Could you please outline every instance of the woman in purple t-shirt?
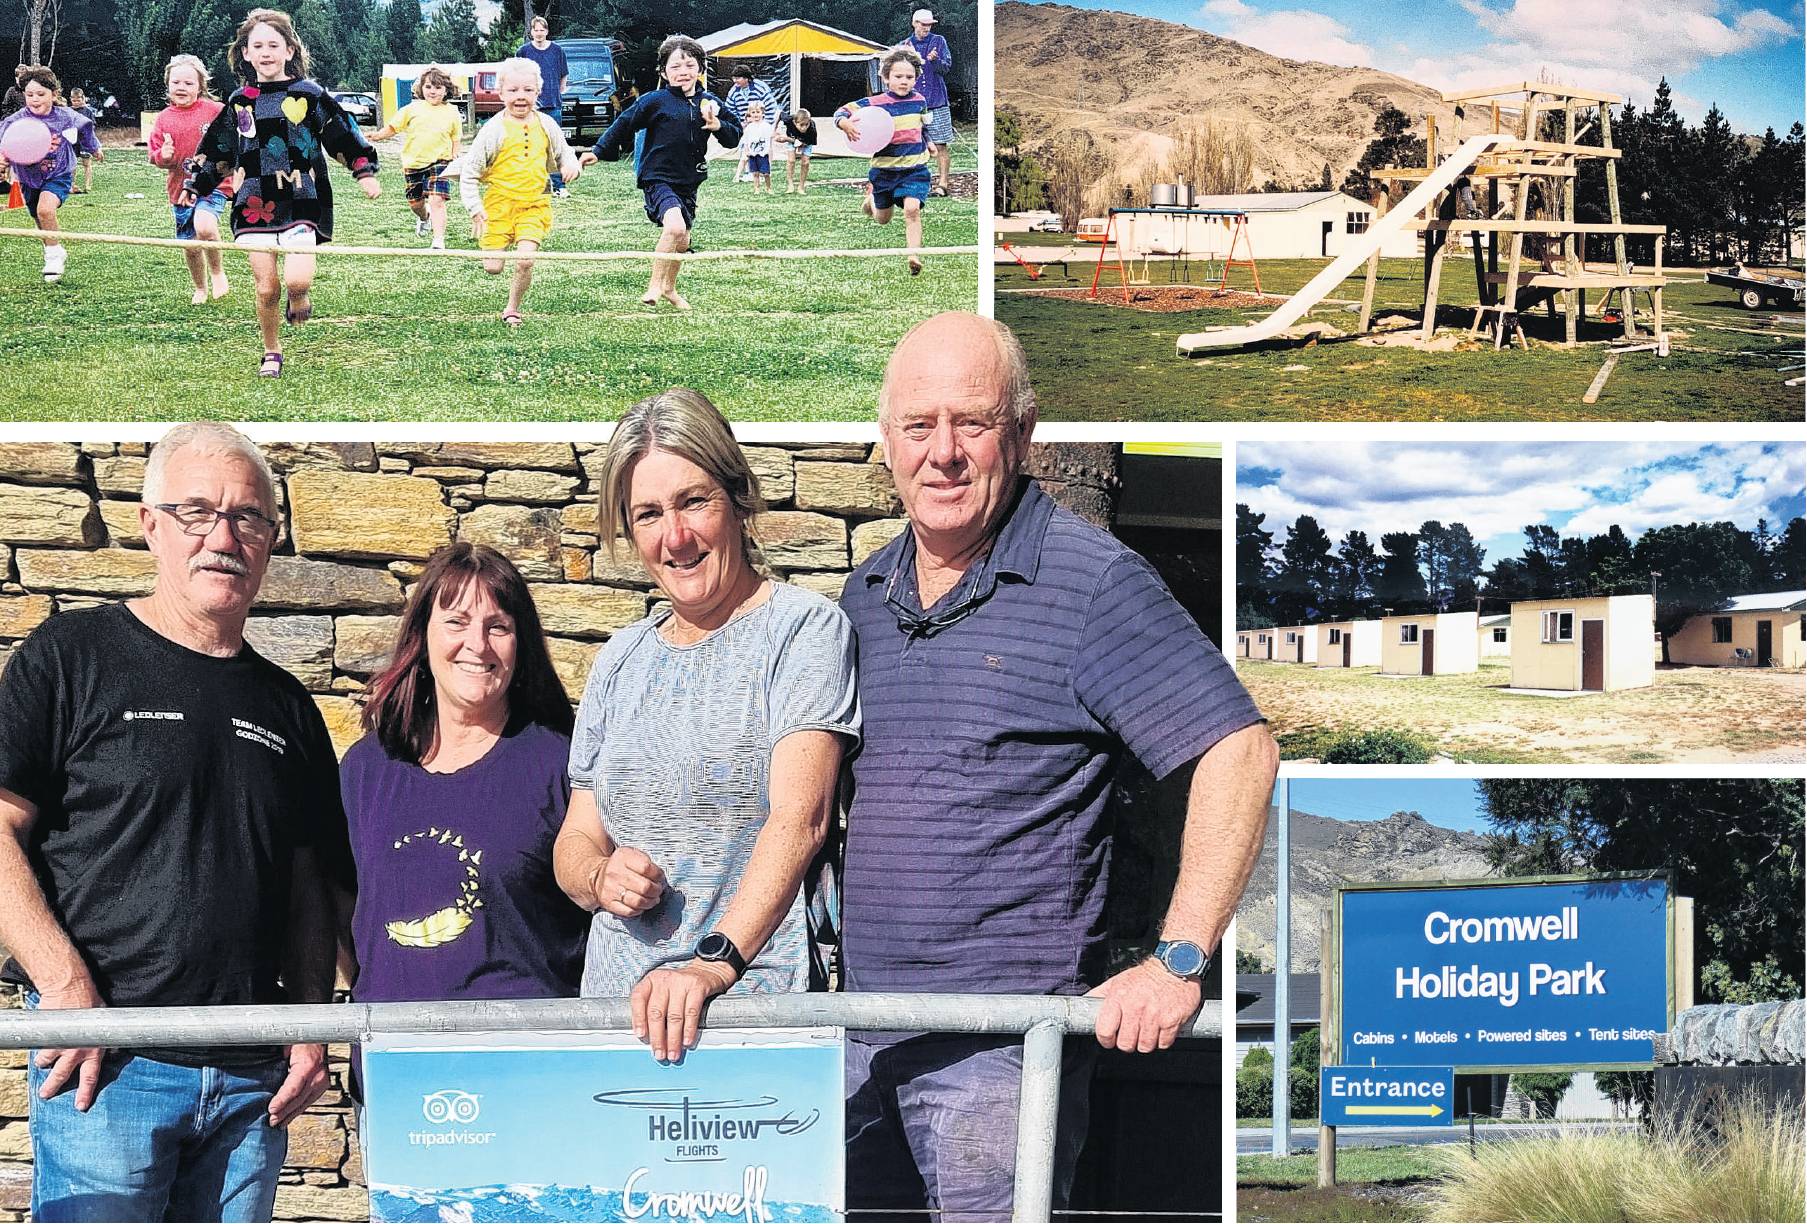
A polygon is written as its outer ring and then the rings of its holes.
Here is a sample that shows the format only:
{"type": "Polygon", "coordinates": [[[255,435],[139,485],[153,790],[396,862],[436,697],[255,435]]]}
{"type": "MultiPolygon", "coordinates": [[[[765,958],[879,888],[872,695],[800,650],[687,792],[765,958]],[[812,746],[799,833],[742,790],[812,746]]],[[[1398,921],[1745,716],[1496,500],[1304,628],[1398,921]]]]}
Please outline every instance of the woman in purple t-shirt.
{"type": "Polygon", "coordinates": [[[552,848],[570,798],[566,770],[573,713],[550,659],[535,605],[517,568],[492,548],[460,542],[441,549],[431,557],[404,614],[390,664],[372,680],[363,719],[367,734],[346,754],[340,781],[361,885],[353,917],[353,945],[359,965],[352,996],[360,1002],[577,996],[590,917],[563,894],[553,877],[552,848]]]}

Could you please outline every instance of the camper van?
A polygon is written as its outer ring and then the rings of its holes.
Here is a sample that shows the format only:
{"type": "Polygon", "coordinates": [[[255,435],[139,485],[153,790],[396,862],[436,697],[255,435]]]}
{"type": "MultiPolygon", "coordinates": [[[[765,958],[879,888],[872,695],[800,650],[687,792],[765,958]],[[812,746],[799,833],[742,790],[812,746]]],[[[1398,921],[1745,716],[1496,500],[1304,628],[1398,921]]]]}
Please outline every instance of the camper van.
{"type": "Polygon", "coordinates": [[[1105,244],[1108,225],[1108,218],[1082,218],[1078,223],[1076,234],[1077,241],[1084,243],[1105,244]]]}

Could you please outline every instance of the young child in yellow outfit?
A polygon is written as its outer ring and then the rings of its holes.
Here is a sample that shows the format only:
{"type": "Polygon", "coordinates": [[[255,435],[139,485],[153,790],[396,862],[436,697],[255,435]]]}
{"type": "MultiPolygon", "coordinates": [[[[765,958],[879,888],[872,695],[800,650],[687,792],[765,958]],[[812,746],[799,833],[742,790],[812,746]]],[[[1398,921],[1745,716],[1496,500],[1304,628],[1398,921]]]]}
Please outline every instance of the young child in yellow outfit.
{"type": "MultiPolygon", "coordinates": [[[[568,185],[580,177],[582,169],[556,121],[535,108],[542,79],[538,64],[519,56],[504,61],[498,69],[497,87],[504,109],[485,123],[464,158],[460,182],[461,199],[478,232],[478,244],[481,250],[501,252],[514,245],[518,253],[503,321],[513,327],[522,323],[521,305],[531,281],[534,254],[552,229],[550,174],[559,173],[568,185]]],[[[500,274],[504,261],[499,257],[484,260],[485,273],[500,274]]]]}

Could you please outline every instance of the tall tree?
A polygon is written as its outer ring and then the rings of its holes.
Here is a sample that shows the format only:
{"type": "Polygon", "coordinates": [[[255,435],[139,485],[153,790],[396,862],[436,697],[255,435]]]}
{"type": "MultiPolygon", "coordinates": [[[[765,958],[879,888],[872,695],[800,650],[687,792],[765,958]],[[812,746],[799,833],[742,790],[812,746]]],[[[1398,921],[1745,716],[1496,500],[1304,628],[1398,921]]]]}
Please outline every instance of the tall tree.
{"type": "Polygon", "coordinates": [[[1425,585],[1418,566],[1418,536],[1411,532],[1384,533],[1381,538],[1382,552],[1379,576],[1375,583],[1375,598],[1382,606],[1398,613],[1423,610],[1428,603],[1425,585]]]}
{"type": "Polygon", "coordinates": [[[202,59],[211,75],[214,92],[223,98],[230,95],[235,77],[229,62],[229,53],[238,22],[242,19],[246,6],[236,0],[195,0],[179,35],[180,47],[202,59]]]}
{"type": "Polygon", "coordinates": [[[1357,530],[1348,532],[1339,546],[1334,587],[1335,614],[1340,617],[1359,617],[1370,606],[1375,594],[1375,584],[1380,574],[1380,559],[1365,532],[1357,530]]]}
{"type": "Polygon", "coordinates": [[[1691,780],[1493,779],[1477,783],[1490,825],[1485,852],[1491,867],[1505,875],[1662,870],[1673,871],[1676,894],[1695,898],[1698,1000],[1747,1002],[1799,996],[1803,982],[1803,786],[1798,779],[1691,780]]]}
{"type": "Polygon", "coordinates": [[[1304,623],[1319,617],[1330,599],[1334,562],[1330,537],[1312,515],[1301,515],[1292,524],[1280,549],[1280,563],[1274,582],[1278,617],[1286,624],[1304,623]]]}
{"type": "Polygon", "coordinates": [[[1465,524],[1457,522],[1449,524],[1444,537],[1445,566],[1445,579],[1448,592],[1448,607],[1457,610],[1476,607],[1486,550],[1478,544],[1465,524]]]}
{"type": "Polygon", "coordinates": [[[423,23],[420,0],[388,0],[383,15],[389,61],[395,63],[417,63],[418,47],[423,23]]]}
{"type": "Polygon", "coordinates": [[[1678,524],[1646,531],[1634,547],[1635,564],[1644,572],[1661,574],[1656,581],[1656,626],[1663,636],[1666,663],[1669,638],[1693,615],[1723,607],[1729,596],[1751,591],[1753,577],[1747,557],[1751,538],[1730,522],[1678,524]]]}
{"type": "Polygon", "coordinates": [[[1775,549],[1771,575],[1773,583],[1778,590],[1797,590],[1807,588],[1807,533],[1803,517],[1797,516],[1789,522],[1775,549]]]}
{"type": "Polygon", "coordinates": [[[1341,190],[1359,199],[1369,200],[1377,189],[1376,182],[1370,175],[1373,170],[1395,166],[1422,165],[1426,155],[1425,140],[1410,133],[1414,120],[1396,107],[1388,105],[1376,115],[1373,128],[1376,135],[1342,183],[1341,190]]]}
{"type": "Polygon", "coordinates": [[[292,14],[297,35],[308,49],[311,61],[311,78],[330,89],[344,85],[348,49],[338,36],[336,12],[328,0],[300,0],[292,14]]]}
{"type": "Polygon", "coordinates": [[[1528,589],[1527,598],[1547,598],[1557,594],[1561,578],[1561,539],[1558,532],[1548,525],[1532,524],[1524,528],[1526,543],[1523,553],[1524,576],[1528,589]]]}
{"type": "Polygon", "coordinates": [[[1273,623],[1269,609],[1271,598],[1269,586],[1273,571],[1270,555],[1274,534],[1264,528],[1265,514],[1255,514],[1246,504],[1237,504],[1236,573],[1238,607],[1237,628],[1263,628],[1273,623]]]}
{"type": "Polygon", "coordinates": [[[423,60],[441,63],[473,62],[479,57],[481,40],[474,0],[443,0],[420,40],[419,53],[423,60]]]}

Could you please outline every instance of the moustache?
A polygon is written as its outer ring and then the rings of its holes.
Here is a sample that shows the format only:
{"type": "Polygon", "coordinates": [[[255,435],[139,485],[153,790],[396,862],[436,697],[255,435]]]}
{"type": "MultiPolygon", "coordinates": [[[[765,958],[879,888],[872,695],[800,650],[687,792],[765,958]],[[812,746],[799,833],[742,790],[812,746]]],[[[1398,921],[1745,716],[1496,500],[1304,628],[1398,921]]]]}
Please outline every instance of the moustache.
{"type": "Polygon", "coordinates": [[[206,568],[214,568],[223,569],[237,576],[248,576],[249,568],[241,558],[231,554],[214,551],[199,553],[188,562],[188,570],[192,574],[206,568]]]}

